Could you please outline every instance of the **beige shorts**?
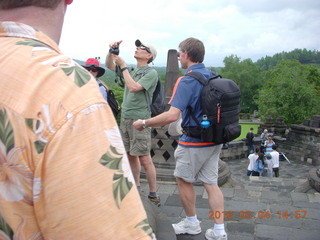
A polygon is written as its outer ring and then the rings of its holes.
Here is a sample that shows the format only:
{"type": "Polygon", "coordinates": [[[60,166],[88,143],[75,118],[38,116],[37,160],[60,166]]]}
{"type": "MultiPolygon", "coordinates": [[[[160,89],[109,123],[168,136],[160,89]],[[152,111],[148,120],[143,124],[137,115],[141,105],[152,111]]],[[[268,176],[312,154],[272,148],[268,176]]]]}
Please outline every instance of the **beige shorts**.
{"type": "Polygon", "coordinates": [[[184,181],[192,183],[192,182],[201,181],[201,182],[213,185],[217,185],[218,177],[218,165],[222,144],[210,147],[196,148],[189,148],[178,146],[174,154],[176,161],[176,167],[174,172],[174,176],[183,179],[184,181]]]}
{"type": "Polygon", "coordinates": [[[151,150],[151,128],[147,128],[141,131],[136,130],[133,126],[133,122],[136,120],[121,118],[120,126],[120,130],[126,151],[130,153],[130,155],[135,156],[142,156],[149,155],[151,150]]]}

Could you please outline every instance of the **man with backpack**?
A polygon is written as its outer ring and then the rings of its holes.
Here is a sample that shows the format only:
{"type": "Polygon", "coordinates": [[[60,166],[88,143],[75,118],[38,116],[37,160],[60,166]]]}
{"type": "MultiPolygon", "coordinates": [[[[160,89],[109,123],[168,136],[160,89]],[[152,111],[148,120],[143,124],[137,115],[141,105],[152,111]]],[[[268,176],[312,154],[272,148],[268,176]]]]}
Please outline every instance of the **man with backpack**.
{"type": "MultiPolygon", "coordinates": [[[[182,205],[186,214],[186,218],[173,226],[176,234],[188,234],[195,235],[201,232],[200,222],[197,218],[196,211],[196,194],[194,189],[192,183],[198,181],[202,182],[208,194],[208,199],[211,210],[219,212],[222,216],[221,218],[216,218],[214,227],[207,230],[205,235],[207,239],[211,240],[215,239],[226,240],[227,236],[224,226],[223,212],[224,210],[224,197],[217,183],[218,177],[218,163],[221,150],[222,144],[216,144],[211,141],[205,141],[198,137],[191,137],[184,131],[180,137],[178,142],[178,146],[175,151],[176,167],[174,173],[178,186],[182,205]]],[[[172,96],[169,102],[170,106],[169,110],[155,117],[147,119],[140,119],[134,122],[134,127],[140,131],[147,127],[163,126],[177,120],[182,112],[182,127],[196,127],[197,124],[190,112],[192,112],[198,122],[202,122],[201,93],[204,85],[194,77],[186,75],[179,78],[175,85],[172,96]]],[[[186,73],[193,72],[197,72],[207,79],[214,75],[210,70],[206,69],[203,63],[205,52],[204,44],[200,40],[193,38],[189,38],[179,43],[179,60],[183,69],[186,69],[186,73]]]]}
{"type": "Polygon", "coordinates": [[[106,59],[106,67],[113,71],[120,69],[124,80],[124,95],[121,110],[121,115],[120,130],[128,156],[136,184],[140,189],[140,180],[141,164],[144,168],[149,186],[149,192],[148,199],[155,204],[159,206],[160,204],[160,198],[156,192],[156,170],[150,154],[151,148],[151,128],[144,126],[143,132],[137,131],[132,125],[135,120],[140,119],[151,118],[151,112],[148,105],[145,92],[147,92],[151,99],[156,88],[158,79],[158,75],[156,70],[147,66],[157,57],[157,50],[151,45],[137,40],[135,41],[136,49],[134,56],[137,62],[137,67],[130,72],[125,62],[119,55],[119,46],[122,41],[112,43],[109,45],[110,49],[106,59]]]}

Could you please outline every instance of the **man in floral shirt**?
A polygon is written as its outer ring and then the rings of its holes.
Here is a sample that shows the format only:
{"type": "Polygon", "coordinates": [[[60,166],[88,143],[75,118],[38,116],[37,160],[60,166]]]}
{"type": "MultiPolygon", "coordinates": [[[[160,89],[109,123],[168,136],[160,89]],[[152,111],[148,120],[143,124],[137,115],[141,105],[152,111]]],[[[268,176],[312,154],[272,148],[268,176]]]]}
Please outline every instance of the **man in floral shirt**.
{"type": "Polygon", "coordinates": [[[103,99],[94,78],[84,69],[60,52],[58,45],[67,5],[71,4],[72,0],[28,1],[1,0],[0,5],[0,214],[0,239],[70,239],[152,239],[154,235],[150,227],[131,172],[116,122],[108,105],[103,99]]]}

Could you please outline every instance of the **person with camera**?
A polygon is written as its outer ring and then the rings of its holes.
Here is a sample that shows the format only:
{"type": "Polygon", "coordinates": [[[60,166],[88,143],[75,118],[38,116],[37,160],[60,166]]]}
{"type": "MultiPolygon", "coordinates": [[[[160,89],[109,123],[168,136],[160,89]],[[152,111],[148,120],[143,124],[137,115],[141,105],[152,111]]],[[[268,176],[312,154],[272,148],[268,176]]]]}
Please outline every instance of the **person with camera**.
{"type": "Polygon", "coordinates": [[[0,5],[0,150],[0,239],[72,239],[76,240],[95,239],[109,240],[114,239],[135,239],[152,240],[152,230],[147,220],[147,216],[139,194],[136,188],[117,124],[110,109],[100,93],[96,81],[92,75],[73,60],[62,53],[59,44],[65,14],[72,0],[22,0],[1,0],[0,5]]]}
{"type": "Polygon", "coordinates": [[[106,67],[113,71],[120,70],[124,80],[124,95],[121,110],[121,114],[120,129],[135,181],[140,190],[140,180],[141,164],[144,168],[149,186],[148,199],[159,207],[160,203],[160,198],[156,191],[156,170],[150,154],[151,148],[151,128],[144,126],[143,131],[136,130],[132,125],[135,120],[150,118],[151,116],[145,95],[145,91],[148,91],[151,100],[159,77],[155,69],[149,67],[148,64],[155,60],[157,53],[156,49],[151,45],[136,39],[135,44],[136,47],[134,55],[137,63],[137,67],[130,71],[125,61],[119,55],[119,46],[122,41],[112,43],[109,45],[110,49],[106,57],[106,67]]]}
{"type": "MultiPolygon", "coordinates": [[[[176,161],[176,165],[174,173],[178,186],[181,202],[186,215],[187,216],[178,223],[172,225],[176,234],[186,234],[195,235],[201,233],[201,227],[196,212],[196,194],[193,185],[194,182],[202,182],[205,189],[208,194],[208,199],[209,205],[212,211],[223,213],[224,209],[224,196],[218,185],[218,163],[222,145],[204,141],[199,138],[190,136],[185,132],[179,137],[178,146],[175,151],[174,156],[176,161]]],[[[190,76],[181,76],[176,82],[169,104],[171,105],[168,111],[154,117],[146,119],[139,119],[133,123],[136,130],[142,130],[146,127],[150,127],[163,126],[172,122],[177,121],[182,113],[182,127],[196,126],[196,122],[191,115],[190,108],[200,123],[202,119],[201,94],[203,86],[198,80],[190,76]]],[[[179,49],[178,58],[183,69],[186,69],[186,73],[191,72],[197,72],[203,75],[207,80],[214,75],[203,63],[205,52],[205,48],[203,42],[194,38],[187,38],[179,44],[179,49]]],[[[208,229],[205,234],[206,239],[211,240],[227,240],[227,235],[225,231],[224,218],[215,218],[215,223],[213,227],[208,229]]]]}

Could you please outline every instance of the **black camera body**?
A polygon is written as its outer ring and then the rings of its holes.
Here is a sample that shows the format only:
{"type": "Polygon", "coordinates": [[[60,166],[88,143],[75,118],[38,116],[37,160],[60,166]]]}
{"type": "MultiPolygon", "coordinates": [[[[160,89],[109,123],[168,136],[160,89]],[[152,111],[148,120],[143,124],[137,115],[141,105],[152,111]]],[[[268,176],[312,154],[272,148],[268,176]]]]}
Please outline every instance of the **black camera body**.
{"type": "Polygon", "coordinates": [[[109,53],[116,54],[114,55],[119,55],[119,46],[112,48],[109,49],[109,53]]]}

